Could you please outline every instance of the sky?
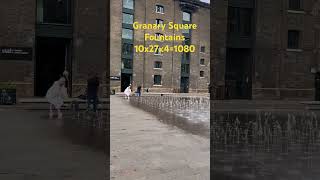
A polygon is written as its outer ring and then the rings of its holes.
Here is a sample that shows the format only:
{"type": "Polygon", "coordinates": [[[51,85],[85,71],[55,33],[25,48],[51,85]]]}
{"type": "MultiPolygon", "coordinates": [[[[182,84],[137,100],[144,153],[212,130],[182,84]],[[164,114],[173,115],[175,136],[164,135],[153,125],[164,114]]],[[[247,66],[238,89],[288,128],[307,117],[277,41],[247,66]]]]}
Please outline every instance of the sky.
{"type": "Polygon", "coordinates": [[[200,0],[204,2],[210,3],[210,0],[200,0]]]}

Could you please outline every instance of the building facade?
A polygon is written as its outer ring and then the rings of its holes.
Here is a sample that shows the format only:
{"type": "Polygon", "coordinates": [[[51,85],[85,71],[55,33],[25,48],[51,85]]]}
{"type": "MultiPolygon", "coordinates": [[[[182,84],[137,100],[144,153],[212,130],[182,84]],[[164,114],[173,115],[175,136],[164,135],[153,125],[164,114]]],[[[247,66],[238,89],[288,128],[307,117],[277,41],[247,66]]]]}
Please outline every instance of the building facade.
{"type": "Polygon", "coordinates": [[[319,3],[315,0],[283,0],[277,1],[261,0],[257,1],[251,0],[245,0],[241,1],[233,0],[226,1],[222,0],[216,0],[211,3],[213,8],[211,14],[212,19],[211,36],[212,49],[211,56],[211,76],[212,82],[219,90],[219,94],[214,98],[227,99],[292,99],[314,100],[318,93],[315,89],[319,86],[319,23],[319,3]]]}
{"type": "Polygon", "coordinates": [[[131,82],[136,87],[141,85],[144,90],[148,89],[151,92],[180,92],[184,93],[193,92],[208,92],[208,87],[210,80],[210,5],[197,0],[124,0],[120,1],[116,0],[111,0],[111,27],[110,36],[111,40],[110,69],[111,90],[118,92],[123,91],[131,82]],[[177,24],[197,24],[198,29],[186,32],[171,30],[166,30],[165,32],[152,30],[134,30],[132,25],[135,21],[141,24],[157,24],[173,22],[177,24]],[[139,45],[148,46],[156,43],[160,46],[191,45],[195,45],[196,49],[195,53],[168,52],[158,53],[147,53],[135,52],[134,46],[139,45]],[[145,34],[152,34],[162,33],[159,35],[185,35],[186,39],[183,41],[169,41],[157,42],[145,40],[145,34]]]}
{"type": "Polygon", "coordinates": [[[77,96],[85,91],[88,72],[93,71],[97,73],[101,78],[101,92],[106,89],[105,84],[106,78],[106,37],[107,3],[99,0],[88,1],[84,0],[70,1],[72,0],[29,0],[23,1],[17,0],[0,2],[0,83],[11,83],[16,85],[17,93],[18,97],[44,96],[47,90],[60,76],[66,70],[69,74],[69,81],[68,86],[70,95],[77,96]]]}

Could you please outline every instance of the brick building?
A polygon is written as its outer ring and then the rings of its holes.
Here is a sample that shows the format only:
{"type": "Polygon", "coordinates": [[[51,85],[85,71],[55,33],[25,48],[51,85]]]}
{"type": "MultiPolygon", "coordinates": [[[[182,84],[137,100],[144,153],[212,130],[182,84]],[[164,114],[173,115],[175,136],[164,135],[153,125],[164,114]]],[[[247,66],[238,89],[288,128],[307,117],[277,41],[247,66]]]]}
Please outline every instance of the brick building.
{"type": "Polygon", "coordinates": [[[81,93],[85,90],[87,75],[89,71],[96,71],[101,78],[102,82],[102,88],[106,89],[105,87],[106,73],[106,44],[107,1],[93,0],[92,1],[82,0],[73,1],[69,0],[13,0],[0,2],[0,72],[0,83],[6,83],[10,82],[16,85],[17,89],[17,93],[18,97],[44,96],[50,85],[66,70],[69,72],[70,81],[69,86],[70,92],[75,96],[81,93]]]}
{"type": "Polygon", "coordinates": [[[318,13],[319,9],[316,0],[282,0],[278,1],[262,0],[257,1],[251,0],[231,0],[227,1],[223,0],[214,0],[212,3],[211,21],[211,42],[212,46],[211,57],[211,81],[218,87],[218,98],[231,99],[294,99],[313,100],[316,96],[315,86],[320,87],[315,78],[319,76],[319,29],[320,21],[318,13]]]}
{"type": "Polygon", "coordinates": [[[210,79],[210,40],[210,5],[197,0],[111,0],[111,46],[110,63],[111,89],[118,92],[124,90],[129,84],[133,82],[134,86],[142,86],[143,90],[148,88],[151,92],[207,92],[210,79]],[[195,45],[196,49],[195,53],[191,53],[165,52],[161,54],[153,53],[138,53],[134,52],[134,45],[141,45],[147,46],[151,44],[158,44],[162,46],[168,45],[173,46],[187,43],[195,45]],[[134,30],[132,26],[133,22],[145,23],[149,24],[162,23],[166,24],[173,22],[178,24],[189,23],[194,23],[198,25],[198,29],[187,32],[167,30],[163,32],[152,30],[134,30]],[[167,41],[161,42],[145,41],[144,36],[147,33],[151,34],[160,33],[167,35],[181,35],[184,33],[186,40],[182,42],[176,41],[167,41]]]}

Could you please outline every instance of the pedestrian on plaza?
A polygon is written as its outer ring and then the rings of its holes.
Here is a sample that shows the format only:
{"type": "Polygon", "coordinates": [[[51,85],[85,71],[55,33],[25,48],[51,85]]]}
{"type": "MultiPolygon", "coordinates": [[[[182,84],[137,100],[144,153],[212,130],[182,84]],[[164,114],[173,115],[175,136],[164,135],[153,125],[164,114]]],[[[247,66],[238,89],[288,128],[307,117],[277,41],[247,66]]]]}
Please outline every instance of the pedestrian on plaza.
{"type": "Polygon", "coordinates": [[[141,86],[139,86],[137,87],[136,96],[140,97],[141,95],[141,86]]]}
{"type": "Polygon", "coordinates": [[[100,83],[98,75],[96,73],[92,75],[89,75],[89,78],[87,82],[87,100],[88,106],[89,108],[92,104],[94,112],[96,112],[97,108],[98,99],[98,95],[99,87],[100,83]]]}
{"type": "Polygon", "coordinates": [[[125,99],[128,99],[128,101],[132,92],[131,89],[131,84],[125,89],[124,93],[125,95],[125,99]]]}
{"type": "Polygon", "coordinates": [[[48,90],[46,94],[46,98],[50,104],[49,111],[49,117],[50,119],[53,118],[53,110],[55,107],[56,111],[57,109],[58,119],[62,119],[61,107],[64,103],[64,99],[68,97],[67,90],[66,86],[65,88],[65,83],[66,81],[64,77],[61,77],[59,80],[55,81],[51,87],[48,90]]]}

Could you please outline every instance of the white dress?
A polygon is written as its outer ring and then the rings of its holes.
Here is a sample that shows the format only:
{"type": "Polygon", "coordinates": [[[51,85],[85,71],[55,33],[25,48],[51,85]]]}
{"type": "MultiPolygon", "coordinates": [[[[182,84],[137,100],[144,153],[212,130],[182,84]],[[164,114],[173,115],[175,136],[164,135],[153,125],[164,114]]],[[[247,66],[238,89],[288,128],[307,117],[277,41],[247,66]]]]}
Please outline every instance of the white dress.
{"type": "Polygon", "coordinates": [[[56,107],[54,108],[60,109],[64,102],[64,99],[68,96],[67,94],[67,90],[64,86],[60,86],[60,82],[59,81],[55,81],[54,83],[49,89],[46,94],[46,99],[47,99],[49,103],[53,104],[56,107]]]}
{"type": "Polygon", "coordinates": [[[131,95],[131,91],[130,87],[127,87],[124,92],[126,96],[130,96],[131,95]]]}

